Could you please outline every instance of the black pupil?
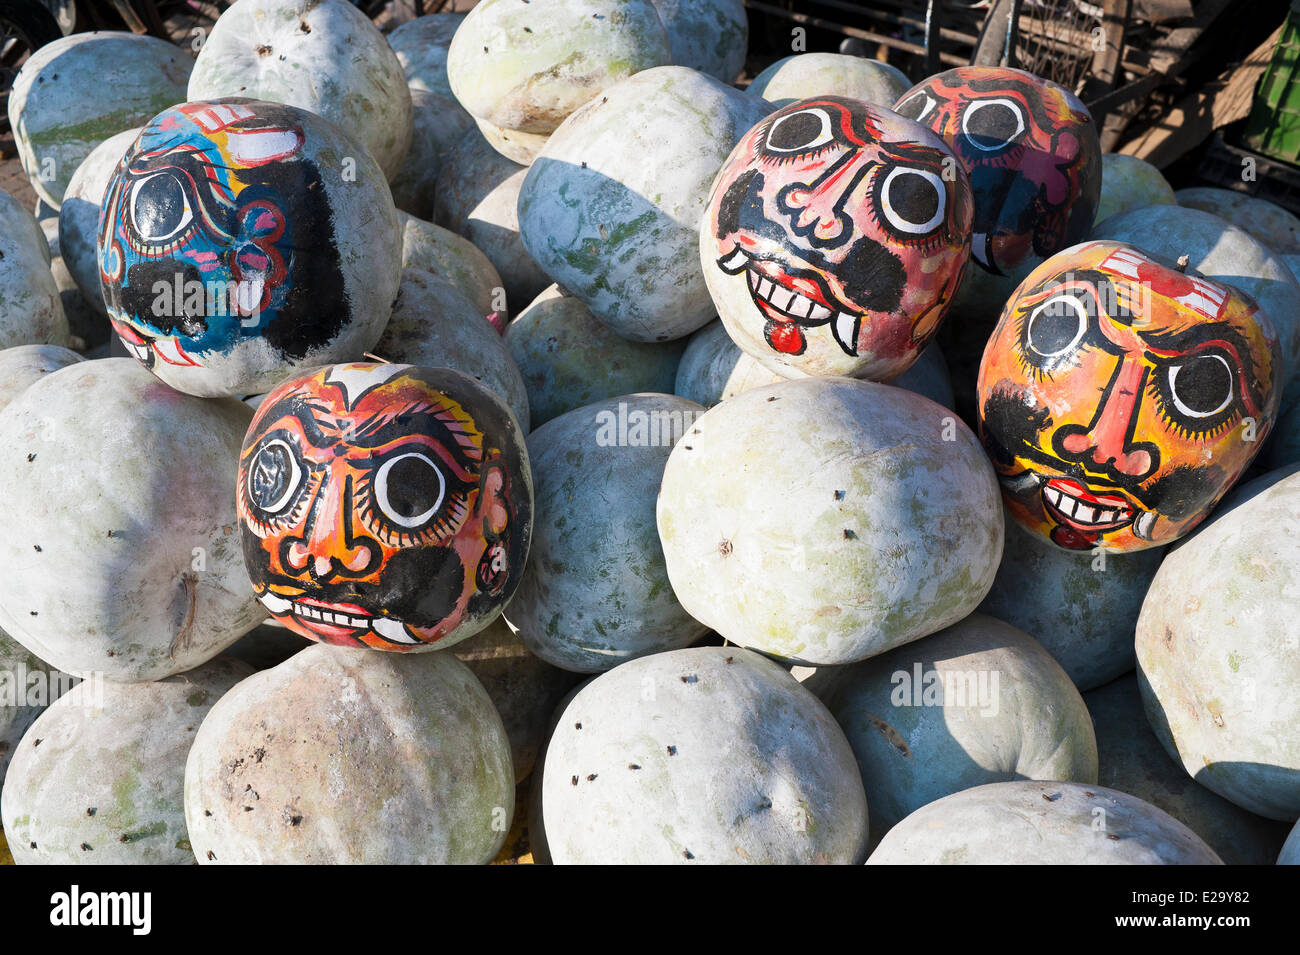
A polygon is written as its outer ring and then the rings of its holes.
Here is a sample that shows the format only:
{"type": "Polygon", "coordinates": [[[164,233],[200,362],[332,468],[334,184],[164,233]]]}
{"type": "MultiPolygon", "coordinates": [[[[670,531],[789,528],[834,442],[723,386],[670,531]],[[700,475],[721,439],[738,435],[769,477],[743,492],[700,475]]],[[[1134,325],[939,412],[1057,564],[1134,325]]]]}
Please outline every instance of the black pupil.
{"type": "Polygon", "coordinates": [[[1035,315],[1028,329],[1029,344],[1034,350],[1043,355],[1054,355],[1065,349],[1073,340],[1079,332],[1080,316],[1075,307],[1063,300],[1058,300],[1047,305],[1035,315]]]}
{"type": "Polygon", "coordinates": [[[1001,103],[990,103],[983,105],[973,104],[967,115],[966,132],[980,147],[989,148],[1003,145],[1011,141],[1017,132],[1019,124],[1018,114],[1010,107],[1001,103]]]}
{"type": "Polygon", "coordinates": [[[898,216],[905,221],[919,225],[930,222],[938,213],[940,197],[934,183],[922,175],[912,172],[903,172],[893,177],[890,183],[888,200],[898,216]]]}
{"type": "Polygon", "coordinates": [[[1228,368],[1218,359],[1204,355],[1181,366],[1175,377],[1175,388],[1181,403],[1195,413],[1209,414],[1221,406],[1232,390],[1232,377],[1228,368]]]}
{"type": "Polygon", "coordinates": [[[399,460],[389,469],[386,485],[389,509],[395,515],[408,519],[426,512],[437,503],[441,490],[438,474],[433,465],[423,457],[409,456],[399,460]]]}
{"type": "Polygon", "coordinates": [[[254,502],[263,509],[269,509],[283,498],[288,489],[293,470],[289,449],[280,443],[264,448],[259,452],[252,468],[250,484],[250,494],[254,502]]]}
{"type": "Polygon", "coordinates": [[[137,188],[134,206],[135,225],[140,235],[146,238],[160,238],[173,233],[183,220],[185,204],[184,192],[179,182],[169,174],[155,174],[137,188]]]}
{"type": "Polygon", "coordinates": [[[769,136],[769,144],[772,148],[787,151],[801,148],[817,140],[823,130],[823,121],[820,113],[804,111],[783,118],[774,125],[769,136]]]}

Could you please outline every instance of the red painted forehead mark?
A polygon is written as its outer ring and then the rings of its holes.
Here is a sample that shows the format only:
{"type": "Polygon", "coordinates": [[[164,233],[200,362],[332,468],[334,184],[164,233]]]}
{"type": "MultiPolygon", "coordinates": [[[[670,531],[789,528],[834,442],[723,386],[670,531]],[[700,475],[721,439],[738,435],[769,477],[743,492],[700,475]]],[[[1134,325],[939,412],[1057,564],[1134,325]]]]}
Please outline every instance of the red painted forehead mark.
{"type": "Polygon", "coordinates": [[[1130,249],[1121,248],[1112,253],[1101,264],[1102,270],[1118,274],[1149,288],[1155,293],[1177,302],[1207,320],[1216,320],[1221,316],[1228,299],[1227,291],[1214,283],[1166,268],[1130,249]]]}

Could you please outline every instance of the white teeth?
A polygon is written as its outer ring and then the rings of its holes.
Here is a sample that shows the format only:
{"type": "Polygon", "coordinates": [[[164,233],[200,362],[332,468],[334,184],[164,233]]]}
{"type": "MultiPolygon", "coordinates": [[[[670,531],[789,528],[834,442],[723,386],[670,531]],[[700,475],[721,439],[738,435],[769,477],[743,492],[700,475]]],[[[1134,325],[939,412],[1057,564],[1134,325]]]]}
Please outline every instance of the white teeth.
{"type": "MultiPolygon", "coordinates": [[[[297,616],[326,623],[358,629],[364,629],[370,627],[371,619],[367,617],[353,617],[347,614],[331,612],[305,604],[292,604],[293,610],[297,616]]],[[[287,607],[290,603],[288,600],[283,602],[287,607]]],[[[265,596],[262,601],[266,603],[265,596]]]]}
{"type": "Polygon", "coordinates": [[[811,321],[823,321],[829,318],[831,314],[830,309],[812,302],[812,308],[808,316],[811,321]]]}
{"type": "Polygon", "coordinates": [[[268,591],[259,598],[267,609],[274,614],[282,614],[288,611],[292,606],[292,601],[277,596],[268,591]]]}
{"type": "Polygon", "coordinates": [[[792,302],[786,309],[787,313],[797,318],[807,318],[815,304],[809,299],[796,293],[791,293],[792,297],[792,302]]]}
{"type": "Polygon", "coordinates": [[[770,300],[773,305],[779,310],[786,312],[797,294],[792,291],[778,286],[773,291],[770,300]]]}
{"type": "Polygon", "coordinates": [[[420,642],[409,634],[401,622],[390,618],[374,618],[371,623],[372,630],[391,641],[410,645],[414,645],[420,642]]]}
{"type": "Polygon", "coordinates": [[[1058,505],[1061,497],[1060,492],[1053,488],[1049,487],[1044,489],[1044,493],[1048,500],[1053,505],[1058,505]]]}
{"type": "Polygon", "coordinates": [[[766,279],[760,279],[757,291],[759,296],[765,300],[769,299],[775,286],[774,283],[766,279]]]}
{"type": "Polygon", "coordinates": [[[1109,524],[1127,518],[1129,512],[1127,508],[1116,508],[1104,509],[1095,505],[1091,505],[1047,485],[1043,490],[1044,498],[1064,516],[1072,518],[1082,523],[1109,524]]]}
{"type": "Polygon", "coordinates": [[[1079,503],[1076,507],[1074,516],[1081,521],[1092,522],[1095,513],[1094,509],[1079,503]]]}
{"type": "Polygon", "coordinates": [[[835,339],[845,353],[855,357],[858,352],[857,341],[860,319],[847,313],[841,312],[834,317],[832,331],[835,339]]]}

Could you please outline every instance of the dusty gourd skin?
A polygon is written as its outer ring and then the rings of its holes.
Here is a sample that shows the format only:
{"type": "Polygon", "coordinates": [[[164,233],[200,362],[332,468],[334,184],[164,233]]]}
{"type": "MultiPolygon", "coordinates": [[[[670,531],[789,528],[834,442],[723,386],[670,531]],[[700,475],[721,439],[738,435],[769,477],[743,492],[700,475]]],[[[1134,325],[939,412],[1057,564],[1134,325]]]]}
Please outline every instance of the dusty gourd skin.
{"type": "Polygon", "coordinates": [[[741,73],[748,44],[748,18],[742,0],[652,0],[668,35],[673,64],[688,67],[708,74],[725,83],[733,83],[741,73]]]}
{"type": "Polygon", "coordinates": [[[422,90],[453,97],[447,74],[447,56],[453,35],[466,18],[464,13],[438,13],[420,16],[396,27],[386,37],[402,68],[409,86],[414,90],[422,90]]]}
{"type": "Polygon", "coordinates": [[[1275,252],[1285,256],[1300,252],[1300,221],[1294,214],[1267,200],[1246,195],[1238,191],[1209,187],[1194,187],[1178,190],[1173,196],[1180,206],[1199,209],[1215,215],[1243,229],[1275,252]]]}
{"type": "Polygon", "coordinates": [[[1118,153],[1106,153],[1101,156],[1102,170],[1102,184],[1094,223],[1101,223],[1112,215],[1154,205],[1170,205],[1176,203],[1174,191],[1157,167],[1137,157],[1118,153]]]}
{"type": "Polygon", "coordinates": [[[855,753],[870,807],[872,835],[876,840],[911,812],[951,793],[987,783],[1023,779],[1097,781],[1097,745],[1089,713],[1079,693],[1057,662],[1029,635],[997,619],[976,613],[943,631],[849,667],[820,670],[803,685],[818,695],[837,719],[855,753]]]}
{"type": "Polygon", "coordinates": [[[431,218],[446,153],[473,124],[469,116],[451,96],[412,88],[413,125],[411,146],[399,171],[391,180],[392,197],[396,207],[412,215],[425,219],[431,218]]]}
{"type": "Polygon", "coordinates": [[[848,98],[825,95],[796,101],[764,119],[741,138],[714,179],[707,212],[698,223],[701,269],[720,317],[738,346],[784,377],[843,375],[889,382],[911,365],[937,331],[969,260],[972,205],[971,185],[952,151],[937,134],[884,108],[848,98]]]}
{"type": "Polygon", "coordinates": [[[825,707],[775,663],[735,646],[682,649],[638,659],[599,676],[580,690],[564,710],[548,743],[542,787],[546,843],[555,864],[856,864],[864,859],[868,832],[867,804],[849,744],[825,707]]]}
{"type": "Polygon", "coordinates": [[[481,118],[475,117],[475,123],[480,133],[493,150],[502,157],[525,167],[529,166],[537,159],[550,137],[551,133],[531,133],[501,127],[481,118]]]}
{"type": "Polygon", "coordinates": [[[1098,783],[1147,801],[1185,824],[1207,842],[1228,865],[1272,865],[1288,830],[1284,824],[1268,820],[1244,810],[1196,782],[1163,749],[1147,723],[1135,677],[1131,673],[1083,696],[1095,725],[1099,759],[1098,783]]]}
{"type": "Polygon", "coordinates": [[[673,588],[686,610],[728,640],[792,662],[820,665],[854,662],[937,631],[966,617],[987,594],[1002,554],[1003,530],[995,476],[973,434],[948,410],[905,389],[842,378],[809,378],[756,388],[723,402],[700,417],[669,457],[657,506],[659,531],[673,588]]]}
{"type": "Polygon", "coordinates": [[[704,410],[692,402],[671,395],[635,394],[611,398],[565,413],[541,426],[528,437],[536,491],[536,517],[530,558],[518,591],[504,613],[530,651],[556,666],[582,673],[601,672],[635,657],[685,647],[702,636],[706,628],[683,609],[670,586],[656,528],[655,503],[665,462],[676,439],[688,440],[694,418],[704,410]]]}
{"type": "Polygon", "coordinates": [[[1005,516],[1005,546],[994,584],[979,609],[1035,636],[1083,692],[1105,684],[1134,668],[1133,632],[1146,593],[1166,550],[1153,547],[1129,554],[1098,554],[1091,551],[1073,552],[1063,550],[1022,527],[1012,516],[1005,516]]]}
{"type": "Polygon", "coordinates": [[[1013,781],[988,784],[959,792],[919,808],[888,833],[869,859],[867,865],[1006,865],[1220,865],[1223,860],[1187,827],[1158,808],[1122,792],[1080,782],[1013,781]]]}
{"type": "Polygon", "coordinates": [[[124,32],[100,31],[70,35],[42,47],[26,61],[15,80],[9,100],[8,112],[22,166],[38,196],[58,211],[71,177],[84,159],[99,144],[123,130],[145,122],[161,110],[186,100],[187,83],[194,63],[184,49],[161,39],[124,32]]]}
{"type": "Polygon", "coordinates": [[[889,109],[912,85],[903,72],[884,62],[846,54],[822,52],[796,54],[777,60],[757,75],[748,88],[749,92],[761,96],[780,109],[798,100],[814,96],[833,95],[861,101],[889,109]]]}
{"type": "Polygon", "coordinates": [[[0,190],[0,349],[29,344],[47,344],[65,346],[70,344],[68,323],[55,278],[51,272],[48,246],[34,217],[15,198],[0,190]]]}
{"type": "Polygon", "coordinates": [[[1273,425],[1280,396],[1280,346],[1268,315],[1234,287],[1159,264],[1142,247],[1093,240],[1058,253],[1033,270],[1009,301],[985,349],[977,386],[980,434],[1000,479],[1006,510],[1025,527],[1064,550],[1129,553],[1174,541],[1196,526],[1249,465],[1273,425]]]}
{"type": "Polygon", "coordinates": [[[551,134],[569,114],[608,87],[640,71],[672,62],[667,34],[651,0],[532,0],[526,5],[513,0],[483,0],[470,11],[452,39],[445,64],[452,91],[471,114],[501,128],[535,134],[551,134]]]}
{"type": "Polygon", "coordinates": [[[1163,204],[1116,214],[1098,224],[1089,237],[1093,240],[1111,240],[1130,244],[1145,251],[1166,266],[1173,267],[1184,254],[1188,258],[1187,272],[1234,287],[1254,300],[1274,325],[1282,350],[1281,366],[1275,376],[1279,392],[1291,378],[1300,362],[1300,285],[1282,255],[1253,237],[1244,229],[1201,209],[1163,204]]]}
{"type": "Polygon", "coordinates": [[[675,374],[685,342],[645,343],[622,338],[603,325],[582,301],[551,284],[511,321],[505,332],[505,342],[522,374],[528,392],[534,430],[563,413],[617,396],[643,392],[673,393],[675,374]]]}
{"type": "Polygon", "coordinates": [[[348,0],[244,0],[223,12],[198,54],[188,86],[189,101],[236,96],[279,102],[308,110],[348,131],[369,151],[390,181],[398,173],[410,144],[412,121],[411,97],[401,63],[375,25],[348,0]]]}
{"type": "Polygon", "coordinates": [[[83,297],[102,315],[108,316],[101,289],[96,245],[99,227],[100,211],[107,188],[123,156],[144,127],[134,127],[115,134],[96,146],[78,166],[67,186],[59,213],[59,252],[83,297]]]}
{"type": "Polygon", "coordinates": [[[26,730],[52,701],[48,690],[55,684],[50,675],[61,676],[58,672],[0,630],[0,795],[2,795],[8,766],[26,730]],[[25,679],[34,675],[44,689],[38,697],[33,683],[25,679]]]}
{"type": "Polygon", "coordinates": [[[506,403],[473,378],[451,369],[388,363],[351,363],[330,366],[285,382],[262,400],[239,453],[237,503],[245,563],[254,593],[275,619],[307,639],[338,645],[404,653],[441,649],[473,635],[493,621],[518,587],[528,553],[534,495],[523,435],[506,403]]]}
{"type": "Polygon", "coordinates": [[[253,671],[248,664],[222,656],[188,672],[153,682],[126,684],[99,682],[80,683],[44,712],[32,726],[16,752],[2,800],[4,826],[18,864],[193,864],[184,813],[184,780],[187,755],[202,721],[218,699],[253,671]]]}
{"type": "Polygon", "coordinates": [[[581,677],[548,664],[530,651],[501,617],[480,632],[451,650],[480,680],[501,717],[510,744],[515,784],[520,783],[532,773],[548,735],[548,725],[557,704],[581,677]]]}
{"type": "Polygon", "coordinates": [[[469,130],[445,155],[432,215],[434,222],[466,238],[487,256],[500,275],[510,301],[518,312],[552,282],[524,248],[519,232],[517,207],[519,193],[526,174],[526,168],[498,153],[477,130],[469,130]]]}
{"type": "Polygon", "coordinates": [[[403,212],[398,212],[402,242],[401,269],[422,269],[450,283],[470,299],[485,317],[495,311],[505,316],[508,304],[500,275],[487,257],[468,240],[447,229],[403,212]]]}
{"type": "Polygon", "coordinates": [[[0,582],[0,626],[39,657],[76,676],[98,671],[111,681],[151,681],[191,669],[219,653],[266,617],[249,588],[241,554],[234,502],[236,459],[252,411],[236,399],[198,399],[167,388],[132,359],[112,358],[73,364],[38,379],[0,414],[0,479],[8,489],[9,527],[0,538],[0,557],[8,571],[0,582]]]}
{"type": "Polygon", "coordinates": [[[1275,482],[1247,485],[1191,537],[1169,552],[1151,584],[1136,629],[1138,679],[1148,720],[1165,749],[1195,781],[1245,809],[1268,818],[1290,821],[1300,814],[1300,707],[1294,689],[1300,679],[1300,657],[1296,652],[1300,619],[1278,608],[1294,608],[1300,598],[1300,473],[1275,482]]]}
{"type": "Polygon", "coordinates": [[[689,335],[714,317],[715,309],[699,265],[697,232],[715,174],[740,138],[772,109],[766,102],[685,67],[667,66],[644,71],[611,87],[572,114],[552,136],[526,176],[518,198],[519,227],[525,247],[546,273],[589,306],[596,316],[618,334],[639,341],[665,341],[689,335]]]}
{"type": "Polygon", "coordinates": [[[484,864],[493,858],[506,836],[514,809],[514,786],[510,747],[503,724],[481,682],[451,653],[433,653],[401,658],[367,650],[317,645],[249,678],[218,702],[199,729],[185,770],[185,814],[195,858],[202,864],[484,864]]]}
{"type": "Polygon", "coordinates": [[[231,98],[182,104],[153,117],[123,157],[105,193],[97,242],[101,287],[113,326],[128,351],[163,381],[190,394],[208,396],[258,394],[298,371],[360,356],[379,338],[397,288],[400,229],[386,181],[370,156],[347,132],[303,109],[272,102],[231,98]]]}
{"type": "Polygon", "coordinates": [[[22,345],[0,350],[0,410],[2,410],[24,390],[42,377],[59,369],[83,360],[81,355],[61,346],[49,345],[22,345]]]}
{"type": "Polygon", "coordinates": [[[477,380],[506,402],[521,428],[526,431],[529,419],[529,400],[524,381],[500,334],[459,289],[429,272],[419,269],[405,269],[392,315],[372,353],[389,362],[451,368],[477,380]]]}

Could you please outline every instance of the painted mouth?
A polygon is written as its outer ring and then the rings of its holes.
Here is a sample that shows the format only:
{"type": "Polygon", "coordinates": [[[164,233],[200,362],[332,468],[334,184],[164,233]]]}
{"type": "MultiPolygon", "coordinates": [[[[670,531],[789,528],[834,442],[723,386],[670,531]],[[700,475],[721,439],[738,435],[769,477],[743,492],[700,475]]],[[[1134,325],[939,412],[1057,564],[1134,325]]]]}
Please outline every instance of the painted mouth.
{"type": "Polygon", "coordinates": [[[731,276],[745,272],[751,298],[769,321],[808,327],[817,327],[829,324],[832,336],[841,349],[848,355],[856,357],[858,353],[857,343],[862,317],[833,307],[823,294],[816,292],[816,299],[792,286],[793,279],[775,262],[753,259],[739,247],[717,261],[718,268],[731,276]]]}
{"type": "Polygon", "coordinates": [[[1076,481],[1066,479],[1054,478],[1042,486],[1042,496],[1046,510],[1057,521],[1080,530],[1096,532],[1120,528],[1133,522],[1136,511],[1125,499],[1117,496],[1093,494],[1076,481]]]}
{"type": "Polygon", "coordinates": [[[179,340],[173,337],[162,337],[158,338],[146,337],[124,322],[111,320],[112,325],[126,349],[148,369],[152,369],[158,358],[168,364],[179,366],[200,367],[198,363],[185,351],[179,340]]]}
{"type": "Polygon", "coordinates": [[[272,593],[268,590],[258,598],[272,615],[278,619],[292,618],[293,622],[327,640],[356,639],[356,634],[371,632],[389,643],[407,647],[420,645],[421,641],[411,635],[401,621],[390,617],[375,616],[357,604],[335,604],[308,597],[286,598],[272,593]]]}

